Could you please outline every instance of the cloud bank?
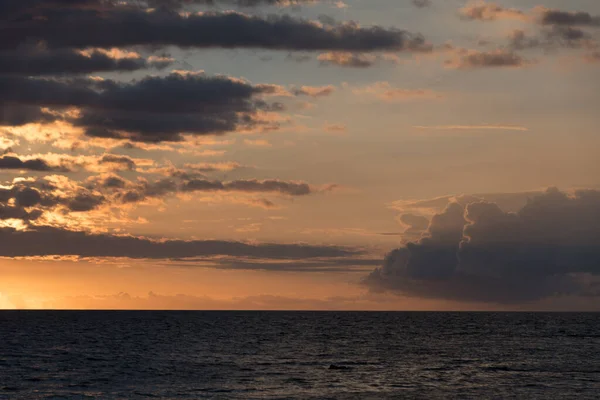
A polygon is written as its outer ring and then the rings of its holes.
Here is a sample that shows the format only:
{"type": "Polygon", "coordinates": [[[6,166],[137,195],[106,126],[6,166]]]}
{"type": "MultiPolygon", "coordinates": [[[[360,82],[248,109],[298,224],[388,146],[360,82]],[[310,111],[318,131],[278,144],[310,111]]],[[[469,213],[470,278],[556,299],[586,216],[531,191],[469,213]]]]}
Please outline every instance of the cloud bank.
{"type": "Polygon", "coordinates": [[[390,253],[382,266],[371,273],[365,280],[365,284],[374,290],[393,291],[419,297],[507,304],[523,303],[558,296],[588,296],[595,298],[600,295],[600,228],[597,222],[600,217],[600,190],[579,190],[570,195],[553,188],[533,198],[517,212],[503,212],[497,204],[483,201],[471,202],[464,207],[457,203],[452,203],[441,213],[434,216],[425,235],[420,239],[390,253]]]}

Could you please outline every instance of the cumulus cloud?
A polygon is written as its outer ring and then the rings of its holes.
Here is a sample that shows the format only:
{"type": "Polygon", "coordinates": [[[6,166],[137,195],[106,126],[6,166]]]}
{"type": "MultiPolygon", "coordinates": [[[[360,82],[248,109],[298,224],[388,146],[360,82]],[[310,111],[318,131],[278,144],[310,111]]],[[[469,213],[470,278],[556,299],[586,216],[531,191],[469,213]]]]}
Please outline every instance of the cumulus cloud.
{"type": "Polygon", "coordinates": [[[402,200],[396,201],[391,204],[391,208],[404,213],[418,213],[430,215],[440,213],[451,203],[457,203],[465,208],[468,204],[475,202],[487,202],[494,203],[500,207],[504,212],[516,212],[523,208],[528,202],[530,198],[540,195],[542,191],[527,191],[529,192],[497,193],[466,194],[442,196],[430,199],[412,200],[402,200]]]}
{"type": "Polygon", "coordinates": [[[497,204],[479,201],[468,203],[465,207],[453,202],[441,213],[434,216],[425,235],[418,241],[390,253],[382,266],[370,274],[365,283],[375,290],[390,290],[423,297],[498,303],[517,303],[537,300],[558,295],[573,296],[596,296],[600,295],[589,282],[598,282],[600,271],[600,229],[596,222],[600,216],[600,190],[579,190],[570,195],[555,189],[550,189],[543,194],[533,197],[517,212],[504,212],[497,204]]]}
{"type": "Polygon", "coordinates": [[[409,238],[420,237],[427,229],[429,225],[429,219],[421,215],[410,213],[402,214],[398,219],[401,223],[407,227],[403,234],[404,238],[409,238]]]}
{"type": "Polygon", "coordinates": [[[0,124],[13,125],[62,119],[84,129],[88,136],[146,142],[175,141],[182,140],[182,133],[201,135],[206,134],[221,134],[262,124],[259,111],[278,111],[282,109],[278,103],[268,104],[259,97],[277,90],[271,85],[254,85],[242,80],[219,76],[173,73],[165,77],[147,77],[140,80],[127,83],[110,80],[77,79],[53,80],[21,77],[15,78],[0,77],[0,95],[4,102],[0,103],[0,124]],[[54,113],[40,107],[54,108],[59,110],[77,106],[79,111],[75,113],[54,113]]]}

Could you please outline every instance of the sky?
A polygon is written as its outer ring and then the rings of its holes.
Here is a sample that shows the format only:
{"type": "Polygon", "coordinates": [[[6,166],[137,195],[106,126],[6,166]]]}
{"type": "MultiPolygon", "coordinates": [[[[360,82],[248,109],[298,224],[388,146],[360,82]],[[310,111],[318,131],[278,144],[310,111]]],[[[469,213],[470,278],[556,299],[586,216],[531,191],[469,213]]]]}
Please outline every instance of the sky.
{"type": "Polygon", "coordinates": [[[25,0],[0,3],[0,308],[47,309],[510,310],[600,310],[600,115],[600,3],[595,0],[502,0],[494,1],[436,0],[25,0]]]}

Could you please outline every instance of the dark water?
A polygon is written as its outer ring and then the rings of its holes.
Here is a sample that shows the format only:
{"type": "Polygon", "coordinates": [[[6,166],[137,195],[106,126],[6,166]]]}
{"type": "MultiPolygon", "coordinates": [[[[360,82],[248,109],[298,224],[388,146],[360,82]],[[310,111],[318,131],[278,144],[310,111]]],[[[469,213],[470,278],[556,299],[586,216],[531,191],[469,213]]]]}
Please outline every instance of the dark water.
{"type": "Polygon", "coordinates": [[[505,398],[585,399],[600,398],[600,314],[486,313],[200,312],[11,312],[0,312],[0,399],[151,398],[178,399],[215,398],[219,399],[310,398],[354,399],[387,398],[458,398],[462,399],[505,398]]]}

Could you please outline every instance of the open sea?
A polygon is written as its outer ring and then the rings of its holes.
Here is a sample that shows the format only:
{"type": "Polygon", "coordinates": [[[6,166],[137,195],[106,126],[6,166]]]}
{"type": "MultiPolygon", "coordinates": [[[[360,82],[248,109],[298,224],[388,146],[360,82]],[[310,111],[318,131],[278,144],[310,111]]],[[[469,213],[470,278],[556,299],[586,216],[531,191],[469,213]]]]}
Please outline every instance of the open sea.
{"type": "Polygon", "coordinates": [[[1,311],[0,316],[0,399],[206,399],[378,399],[382,398],[439,399],[600,399],[600,313],[531,313],[285,312],[1,311]]]}

